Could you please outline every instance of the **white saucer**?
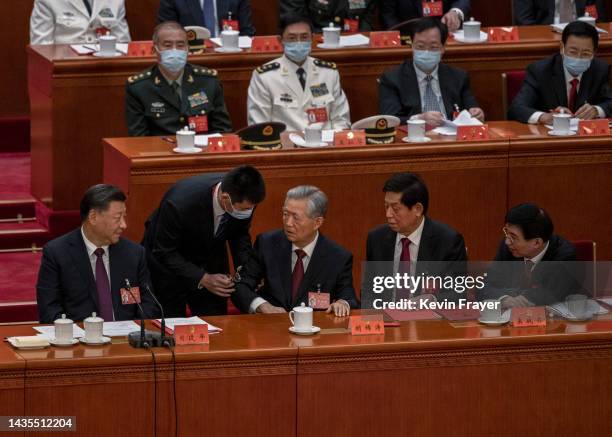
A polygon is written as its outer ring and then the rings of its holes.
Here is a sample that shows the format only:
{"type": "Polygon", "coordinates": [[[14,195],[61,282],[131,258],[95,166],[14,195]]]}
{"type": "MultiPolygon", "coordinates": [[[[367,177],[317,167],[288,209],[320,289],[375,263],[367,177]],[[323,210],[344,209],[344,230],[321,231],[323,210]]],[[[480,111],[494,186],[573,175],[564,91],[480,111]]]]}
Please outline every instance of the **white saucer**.
{"type": "Polygon", "coordinates": [[[492,326],[500,326],[506,324],[510,321],[511,315],[511,310],[509,309],[505,311],[501,315],[500,319],[496,320],[485,320],[481,318],[478,319],[478,322],[485,325],[492,326]]]}
{"type": "Polygon", "coordinates": [[[290,326],[292,327],[289,327],[289,331],[294,334],[307,336],[309,335],[313,335],[319,332],[321,328],[316,326],[312,326],[312,328],[308,330],[296,330],[294,326],[290,326]]]}
{"type": "Polygon", "coordinates": [[[113,54],[103,54],[100,52],[95,52],[94,51],[93,56],[97,57],[106,58],[110,58],[119,57],[123,55],[123,53],[117,51],[113,54]]]}
{"type": "Polygon", "coordinates": [[[317,44],[317,48],[328,49],[341,49],[342,47],[342,45],[330,45],[323,42],[324,43],[321,43],[317,44]]]}
{"type": "Polygon", "coordinates": [[[213,50],[216,52],[223,53],[237,53],[242,51],[242,49],[238,47],[236,48],[229,48],[221,47],[217,47],[213,50]]]}
{"type": "Polygon", "coordinates": [[[319,144],[312,145],[306,144],[304,138],[297,134],[293,133],[289,135],[289,138],[296,146],[306,148],[313,148],[326,147],[330,144],[323,142],[319,144]]]}
{"type": "Polygon", "coordinates": [[[79,338],[80,342],[89,345],[102,345],[107,344],[111,342],[111,338],[109,337],[103,336],[101,341],[99,342],[90,342],[85,340],[85,337],[79,338]]]}
{"type": "Polygon", "coordinates": [[[568,312],[564,317],[566,320],[574,322],[582,322],[590,320],[594,317],[595,313],[590,313],[586,315],[586,316],[582,318],[578,318],[572,314],[568,312]]]}
{"type": "Polygon", "coordinates": [[[459,31],[453,33],[455,40],[462,43],[473,44],[486,42],[488,39],[488,34],[482,31],[480,31],[480,39],[478,40],[466,40],[464,36],[464,32],[463,30],[459,30],[459,31]]]}
{"type": "Polygon", "coordinates": [[[433,140],[429,137],[427,137],[425,136],[419,139],[411,139],[407,136],[403,138],[402,137],[402,141],[408,143],[423,143],[432,141],[433,140]]]}
{"type": "Polygon", "coordinates": [[[26,350],[34,350],[43,349],[47,347],[48,347],[48,345],[40,346],[19,346],[14,342],[14,338],[12,337],[7,337],[7,340],[11,345],[17,349],[26,350]]]}
{"type": "Polygon", "coordinates": [[[548,135],[555,136],[573,136],[577,134],[577,132],[572,130],[565,132],[558,132],[553,130],[549,130],[551,131],[548,131],[548,135]]]}
{"type": "Polygon", "coordinates": [[[197,147],[195,147],[188,149],[180,149],[177,147],[173,149],[174,152],[184,154],[189,154],[198,153],[202,152],[202,149],[197,147]]]}
{"type": "Polygon", "coordinates": [[[73,340],[69,342],[59,342],[54,338],[53,338],[49,340],[49,343],[52,345],[60,347],[66,347],[74,345],[78,343],[79,343],[79,339],[75,338],[71,339],[73,340]]]}

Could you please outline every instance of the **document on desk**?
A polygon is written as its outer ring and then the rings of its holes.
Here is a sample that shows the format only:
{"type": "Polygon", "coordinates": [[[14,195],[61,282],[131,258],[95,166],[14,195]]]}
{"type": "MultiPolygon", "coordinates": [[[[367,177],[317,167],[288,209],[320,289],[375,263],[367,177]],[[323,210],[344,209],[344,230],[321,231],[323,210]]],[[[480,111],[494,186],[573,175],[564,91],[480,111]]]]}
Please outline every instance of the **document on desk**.
{"type": "MultiPolygon", "coordinates": [[[[574,315],[570,312],[565,302],[559,302],[552,305],[546,306],[552,310],[556,313],[564,318],[569,319],[575,319],[574,315]]],[[[591,314],[597,315],[601,315],[609,313],[607,309],[599,305],[595,300],[589,299],[587,303],[587,312],[591,314]]]]}
{"type": "MultiPolygon", "coordinates": [[[[32,328],[43,335],[46,339],[50,340],[55,338],[55,328],[52,324],[51,326],[35,326],[32,328]]],[[[73,323],[73,337],[78,338],[83,337],[85,334],[84,330],[77,325],[73,323]]]]}
{"type": "Polygon", "coordinates": [[[433,129],[433,132],[442,135],[452,136],[457,134],[457,128],[460,126],[479,126],[484,124],[477,119],[471,116],[471,115],[467,110],[463,110],[455,119],[451,121],[446,119],[443,121],[443,125],[437,128],[433,129]]]}
{"type": "Polygon", "coordinates": [[[223,134],[216,133],[215,134],[201,135],[195,135],[195,139],[194,143],[196,147],[207,147],[209,138],[216,137],[221,137],[222,135],[223,134]]]}
{"type": "Polygon", "coordinates": [[[351,47],[369,45],[370,39],[364,35],[360,34],[352,34],[354,35],[340,36],[339,43],[341,47],[351,47]]]}
{"type": "MultiPolygon", "coordinates": [[[[208,324],[208,330],[209,334],[219,333],[222,332],[222,329],[203,320],[196,316],[188,318],[166,318],[166,329],[167,333],[172,334],[176,325],[204,324],[208,324]]],[[[161,319],[157,319],[152,322],[157,326],[161,328],[161,319]]]]}
{"type": "Polygon", "coordinates": [[[103,335],[111,337],[120,336],[127,336],[129,333],[140,330],[140,326],[133,321],[129,320],[130,321],[125,321],[103,322],[103,335]]]}
{"type": "MultiPolygon", "coordinates": [[[[252,38],[247,36],[239,36],[238,47],[242,49],[250,49],[252,45],[252,38]]],[[[223,45],[221,39],[222,38],[210,38],[210,41],[217,45],[217,46],[222,47],[223,45]]]]}
{"type": "MultiPolygon", "coordinates": [[[[75,51],[78,55],[85,55],[100,51],[99,50],[99,44],[74,44],[70,45],[71,49],[75,51]]],[[[115,50],[121,53],[127,55],[128,51],[128,43],[118,43],[115,50]]]]}
{"type": "Polygon", "coordinates": [[[603,298],[601,298],[597,299],[604,303],[608,305],[612,306],[612,297],[607,297],[603,298]]]}

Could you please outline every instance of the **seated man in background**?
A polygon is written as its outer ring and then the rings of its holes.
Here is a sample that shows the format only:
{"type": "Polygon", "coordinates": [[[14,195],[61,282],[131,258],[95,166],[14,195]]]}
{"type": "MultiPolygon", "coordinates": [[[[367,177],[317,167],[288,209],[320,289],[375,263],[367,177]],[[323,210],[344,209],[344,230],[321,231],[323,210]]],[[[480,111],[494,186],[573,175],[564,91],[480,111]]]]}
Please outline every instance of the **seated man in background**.
{"type": "Polygon", "coordinates": [[[141,73],[130,77],[126,84],[126,120],[130,136],[174,135],[177,131],[187,126],[199,134],[222,132],[228,132],[232,130],[230,119],[225,104],[222,86],[215,70],[204,67],[195,66],[187,63],[188,49],[187,34],[180,24],[173,22],[164,22],[156,27],[153,36],[153,41],[157,55],[157,64],[141,73]]]}
{"type": "Polygon", "coordinates": [[[609,86],[609,65],[604,61],[595,58],[599,38],[597,30],[587,23],[576,21],[567,25],[563,31],[560,52],[528,66],[525,80],[520,90],[508,110],[508,118],[525,123],[538,124],[536,123],[552,124],[552,115],[559,112],[572,113],[576,117],[582,119],[607,118],[612,113],[612,93],[609,86]]]}
{"type": "Polygon", "coordinates": [[[288,311],[302,303],[309,304],[309,292],[329,293],[330,305],[326,312],[332,312],[337,316],[349,316],[350,309],[358,306],[352,282],[352,255],[340,246],[318,232],[323,223],[328,204],[327,196],[315,186],[298,186],[288,190],[283,208],[283,229],[268,232],[258,235],[255,244],[255,252],[240,272],[240,281],[236,286],[234,301],[243,312],[271,313],[288,311]]]}
{"type": "Polygon", "coordinates": [[[343,31],[350,32],[365,32],[374,30],[373,27],[376,9],[378,4],[378,0],[281,0],[279,1],[281,23],[287,15],[297,15],[309,18],[313,25],[314,32],[320,33],[324,27],[328,27],[331,22],[336,27],[340,27],[343,31]]]}
{"type": "Polygon", "coordinates": [[[429,126],[436,127],[442,125],[444,119],[452,119],[453,111],[467,109],[471,115],[479,120],[484,122],[484,113],[470,90],[468,74],[463,70],[440,63],[448,35],[447,27],[436,18],[422,18],[411,26],[410,35],[412,39],[413,59],[404,61],[400,66],[386,71],[379,79],[379,114],[399,116],[401,124],[405,124],[408,119],[413,118],[424,119],[429,126]]]}
{"type": "Polygon", "coordinates": [[[606,21],[605,7],[604,0],[513,0],[513,20],[516,25],[536,25],[566,23],[574,21],[588,12],[590,16],[594,17],[599,21],[606,21]]]}
{"type": "Polygon", "coordinates": [[[505,236],[500,245],[494,260],[487,274],[485,288],[477,292],[478,300],[493,299],[501,300],[502,308],[548,305],[563,301],[567,295],[573,294],[580,289],[570,261],[576,261],[575,249],[572,244],[560,236],[553,234],[553,223],[546,211],[535,204],[527,203],[515,206],[507,212],[503,231],[505,236]]]}
{"type": "Polygon", "coordinates": [[[125,43],[130,41],[130,34],[125,15],[125,0],[35,0],[30,19],[30,44],[72,44],[96,42],[99,35],[109,33],[117,38],[118,42],[125,43]]]}
{"type": "Polygon", "coordinates": [[[340,83],[340,77],[335,64],[309,57],[312,41],[312,27],[308,19],[297,15],[288,15],[283,18],[282,29],[282,40],[284,47],[284,55],[256,69],[253,73],[248,90],[247,115],[249,125],[273,121],[284,123],[289,131],[300,131],[312,123],[320,123],[324,129],[345,129],[350,127],[349,104],[340,83]]]}
{"type": "Polygon", "coordinates": [[[253,36],[256,32],[251,20],[251,7],[250,0],[160,0],[158,15],[158,22],[173,21],[180,23],[183,27],[190,26],[199,26],[207,28],[211,33],[211,37],[217,37],[226,28],[232,27],[233,30],[238,30],[241,35],[253,36]]]}
{"type": "Polygon", "coordinates": [[[63,314],[75,321],[81,321],[95,313],[106,321],[140,319],[138,305],[122,303],[130,300],[131,295],[125,288],[127,279],[133,288],[134,297],[140,296],[145,318],[158,317],[158,309],[150,295],[148,288],[150,283],[144,247],[120,237],[127,227],[126,218],[125,194],[118,188],[111,185],[101,184],[89,188],[80,203],[81,227],[65,235],[48,242],[44,247],[37,285],[37,301],[40,323],[52,323],[63,314]]]}
{"type": "Polygon", "coordinates": [[[381,21],[384,28],[388,29],[405,21],[421,17],[441,17],[442,22],[447,25],[448,29],[452,32],[456,31],[461,28],[462,22],[469,17],[470,7],[471,0],[446,0],[433,2],[420,0],[381,0],[381,21]],[[439,14],[435,7],[432,3],[442,3],[442,10],[439,14]]]}

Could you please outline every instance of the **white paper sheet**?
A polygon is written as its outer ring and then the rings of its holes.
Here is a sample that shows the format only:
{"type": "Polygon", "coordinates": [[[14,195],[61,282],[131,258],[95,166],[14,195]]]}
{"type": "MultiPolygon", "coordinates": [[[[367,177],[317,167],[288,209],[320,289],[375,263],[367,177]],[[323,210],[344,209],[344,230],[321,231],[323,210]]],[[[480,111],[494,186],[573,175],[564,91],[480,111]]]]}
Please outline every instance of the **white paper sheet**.
{"type": "Polygon", "coordinates": [[[433,129],[433,132],[442,135],[456,135],[457,131],[457,127],[462,126],[478,126],[484,124],[477,119],[471,116],[467,110],[462,110],[455,120],[444,120],[442,126],[437,128],[433,129]]]}
{"type": "MultiPolygon", "coordinates": [[[[208,329],[209,333],[217,333],[222,331],[222,329],[215,326],[203,320],[196,316],[188,318],[166,318],[166,327],[173,330],[176,325],[204,324],[208,324],[208,329]]],[[[157,319],[158,322],[161,323],[161,319],[157,319]]]]}
{"type": "Polygon", "coordinates": [[[352,47],[356,46],[369,45],[370,39],[364,35],[360,34],[352,34],[354,35],[340,36],[339,46],[346,47],[352,47]]]}
{"type": "Polygon", "coordinates": [[[125,321],[103,322],[103,335],[111,337],[118,336],[127,336],[129,333],[140,330],[140,326],[133,321],[129,320],[130,321],[125,321]]]}
{"type": "Polygon", "coordinates": [[[612,297],[608,297],[604,298],[600,298],[599,300],[607,304],[612,306],[612,297]]]}
{"type": "MultiPolygon", "coordinates": [[[[252,45],[252,38],[247,36],[239,36],[238,47],[244,49],[250,49],[252,45]]],[[[210,42],[211,41],[218,46],[221,47],[223,46],[221,39],[222,38],[216,37],[218,38],[210,38],[210,42]]]]}
{"type": "MultiPolygon", "coordinates": [[[[88,54],[99,51],[99,44],[75,44],[70,47],[80,55],[88,54]]],[[[128,54],[128,43],[117,43],[115,49],[123,54],[128,54]]]]}
{"type": "MultiPolygon", "coordinates": [[[[558,33],[562,33],[564,29],[569,23],[561,23],[557,24],[552,24],[550,25],[554,31],[558,33]]],[[[607,31],[598,27],[596,27],[599,33],[608,33],[607,31]]]]}
{"type": "Polygon", "coordinates": [[[196,135],[195,138],[194,142],[196,147],[207,147],[208,145],[208,139],[212,137],[221,137],[222,135],[223,134],[216,133],[215,134],[203,135],[196,135]]]}
{"type": "MultiPolygon", "coordinates": [[[[574,318],[573,314],[569,310],[565,302],[560,302],[553,305],[549,305],[548,307],[563,317],[570,319],[574,318]]],[[[603,314],[607,314],[609,311],[598,304],[595,300],[589,299],[587,304],[588,312],[592,314],[596,314],[599,315],[603,314]]]]}
{"type": "MultiPolygon", "coordinates": [[[[49,340],[54,339],[55,337],[55,328],[52,324],[51,326],[34,326],[33,328],[43,336],[49,340]]],[[[77,325],[73,323],[73,337],[78,338],[83,337],[85,334],[84,330],[77,325]]]]}

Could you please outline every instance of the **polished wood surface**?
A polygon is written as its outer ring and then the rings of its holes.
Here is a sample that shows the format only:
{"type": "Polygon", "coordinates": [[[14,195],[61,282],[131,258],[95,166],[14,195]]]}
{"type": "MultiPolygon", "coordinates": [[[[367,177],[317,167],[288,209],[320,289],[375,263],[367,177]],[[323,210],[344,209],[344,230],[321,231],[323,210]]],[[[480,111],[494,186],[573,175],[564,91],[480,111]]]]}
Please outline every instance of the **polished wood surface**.
{"type": "MultiPolygon", "coordinates": [[[[99,139],[106,137],[118,137],[127,135],[124,117],[124,85],[127,77],[154,64],[154,58],[132,58],[100,59],[89,56],[78,56],[67,46],[33,46],[28,48],[30,98],[32,109],[32,193],[55,210],[77,209],[82,192],[89,186],[102,180],[102,152],[99,139]],[[85,165],[78,159],[79,155],[88,157],[85,165]]],[[[524,68],[530,63],[558,50],[560,36],[552,32],[548,26],[533,26],[520,29],[521,41],[507,44],[461,44],[450,41],[444,58],[447,63],[469,70],[473,90],[490,120],[500,120],[504,118],[501,108],[501,72],[524,68]]],[[[313,56],[337,63],[351,108],[352,121],[377,113],[378,90],[376,80],[384,70],[397,65],[410,56],[410,48],[390,49],[355,48],[338,50],[314,50],[313,56]]],[[[246,124],[246,97],[249,82],[254,68],[278,56],[278,54],[245,53],[221,55],[213,52],[193,57],[191,62],[217,69],[224,86],[226,103],[236,130],[246,124]]],[[[600,47],[600,57],[612,60],[612,38],[603,35],[600,47]]]]}
{"type": "MultiPolygon", "coordinates": [[[[442,320],[403,322],[398,328],[387,328],[384,336],[351,337],[346,330],[348,319],[315,312],[315,324],[323,330],[314,337],[294,336],[287,331],[290,323],[286,314],[210,317],[205,320],[224,329],[222,333],[211,336],[209,345],[176,347],[176,374],[168,350],[156,348],[156,376],[149,351],[131,349],[122,338],[114,338],[111,345],[98,347],[81,345],[32,351],[14,351],[6,344],[0,346],[0,369],[21,362],[26,414],[77,416],[78,435],[152,435],[153,420],[154,378],[157,382],[157,435],[175,435],[173,392],[175,374],[179,430],[179,435],[190,436],[197,432],[210,436],[245,435],[283,437],[325,435],[438,436],[443,432],[479,437],[520,435],[529,427],[540,435],[608,435],[612,430],[609,418],[612,395],[612,316],[606,315],[582,324],[550,319],[546,328],[486,327],[474,321],[452,323],[442,320]]],[[[1,337],[33,334],[30,325],[0,327],[1,337]]],[[[10,406],[0,396],[0,408],[4,413],[10,406]]]]}
{"type": "MultiPolygon", "coordinates": [[[[15,352],[7,342],[2,342],[0,345],[0,415],[9,416],[20,416],[24,415],[24,401],[25,373],[26,361],[15,352]]],[[[3,432],[2,435],[12,436],[23,435],[23,433],[13,432],[3,432]]],[[[3,334],[2,339],[5,339],[3,334]]]]}

